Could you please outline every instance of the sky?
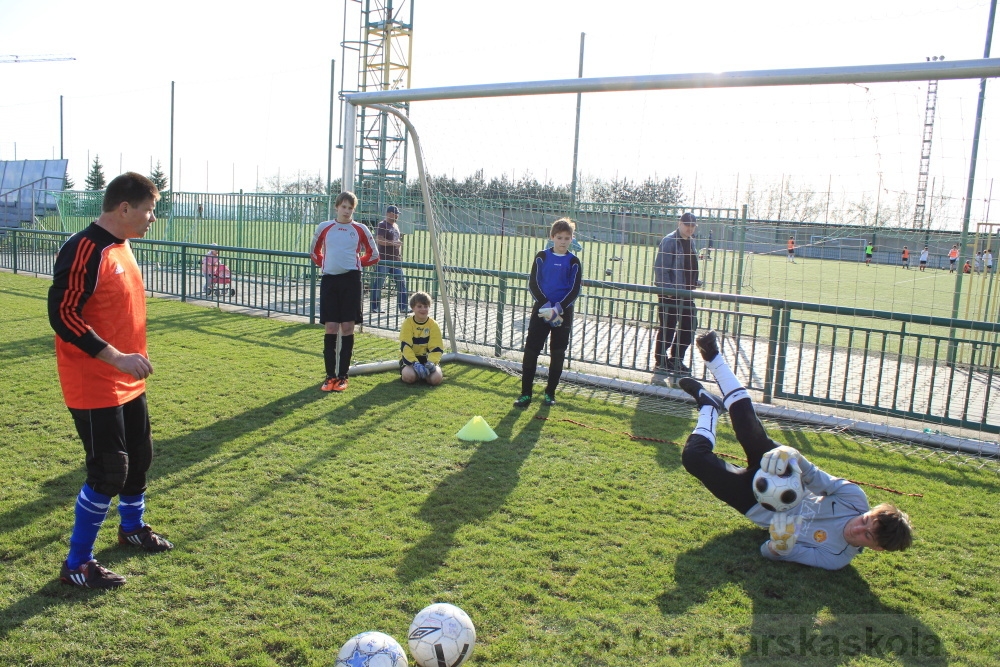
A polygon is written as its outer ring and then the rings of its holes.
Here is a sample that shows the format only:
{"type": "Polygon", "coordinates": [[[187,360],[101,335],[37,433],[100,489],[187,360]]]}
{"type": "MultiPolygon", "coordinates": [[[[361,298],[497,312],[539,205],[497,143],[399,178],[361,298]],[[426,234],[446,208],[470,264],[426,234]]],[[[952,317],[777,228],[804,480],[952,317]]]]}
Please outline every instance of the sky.
{"type": "MultiPolygon", "coordinates": [[[[276,12],[265,5],[179,0],[163,5],[117,1],[0,0],[0,54],[71,56],[75,61],[0,64],[0,160],[60,157],[59,102],[63,95],[63,153],[80,188],[90,159],[99,154],[109,177],[127,169],[148,173],[157,160],[169,171],[171,82],[175,82],[174,186],[185,191],[255,190],[267,177],[315,174],[326,180],[331,60],[338,60],[337,90],[345,12],[348,39],[357,39],[360,2],[349,0],[286,0],[276,12]]],[[[552,0],[395,0],[415,3],[411,87],[573,78],[577,75],[581,32],[586,34],[584,76],[603,76],[840,66],[924,61],[933,54],[956,60],[983,57],[989,0],[845,0],[839,3],[640,0],[624,3],[552,0]]],[[[914,192],[919,164],[927,83],[740,90],[669,91],[584,95],[581,120],[580,171],[583,178],[680,176],[694,199],[745,199],[751,182],[817,183],[842,193],[914,192]]],[[[575,95],[413,104],[410,115],[424,142],[431,172],[462,177],[482,167],[488,175],[531,175],[565,184],[571,179],[575,95]]],[[[964,196],[979,81],[941,82],[931,172],[936,187],[964,196]]],[[[1000,100],[988,86],[977,184],[977,210],[986,217],[1000,143],[1000,100]]],[[[350,61],[343,88],[356,88],[356,62],[350,61]]],[[[334,149],[333,172],[339,176],[341,155],[334,149]]]]}

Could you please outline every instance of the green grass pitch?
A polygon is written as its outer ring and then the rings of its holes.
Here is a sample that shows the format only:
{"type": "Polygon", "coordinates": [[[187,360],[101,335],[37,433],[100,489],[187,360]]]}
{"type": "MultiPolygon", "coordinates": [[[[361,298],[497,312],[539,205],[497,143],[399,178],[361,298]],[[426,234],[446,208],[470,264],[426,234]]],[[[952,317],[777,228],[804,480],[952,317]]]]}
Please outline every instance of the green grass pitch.
{"type": "MultiPolygon", "coordinates": [[[[84,479],[82,448],[60,396],[46,308],[48,280],[0,273],[0,448],[6,473],[0,500],[0,665],[332,665],[340,644],[359,631],[378,629],[402,641],[414,613],[432,601],[453,602],[471,614],[479,634],[472,665],[993,665],[1000,662],[997,495],[1000,483],[995,472],[870,447],[836,435],[785,430],[771,433],[832,473],[924,496],[910,499],[868,488],[871,502],[894,501],[910,512],[918,531],[915,547],[905,554],[863,553],[846,569],[832,573],[763,560],[756,551],[766,534],[713,498],[680,467],[680,446],[694,425],[692,418],[663,417],[578,388],[564,392],[555,408],[512,409],[519,380],[488,369],[451,364],[441,388],[404,387],[393,373],[356,377],[344,395],[321,394],[321,328],[232,314],[166,300],[149,300],[149,347],[154,369],[148,388],[157,457],[150,473],[147,520],[177,545],[169,554],[147,555],[115,545],[116,512],[112,511],[95,547],[98,560],[130,578],[125,588],[103,593],[70,588],[56,581],[72,524],[74,499],[84,479]],[[453,436],[474,415],[483,415],[501,437],[492,443],[463,443],[453,436]],[[665,442],[629,440],[627,432],[665,442]]],[[[724,421],[718,449],[735,455],[741,451],[724,421]]],[[[395,347],[392,342],[366,338],[365,345],[395,347]]]]}

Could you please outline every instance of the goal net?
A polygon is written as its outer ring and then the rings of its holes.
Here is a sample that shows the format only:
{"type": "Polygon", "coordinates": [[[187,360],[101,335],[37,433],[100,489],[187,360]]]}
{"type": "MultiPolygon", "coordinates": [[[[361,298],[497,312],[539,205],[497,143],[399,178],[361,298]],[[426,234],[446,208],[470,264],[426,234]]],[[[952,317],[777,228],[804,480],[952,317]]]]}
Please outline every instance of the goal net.
{"type": "MultiPolygon", "coordinates": [[[[961,234],[968,155],[978,81],[940,81],[929,172],[924,192],[918,192],[927,82],[583,94],[576,180],[573,175],[575,95],[520,96],[411,102],[409,119],[420,138],[424,184],[413,178],[400,199],[407,290],[429,292],[449,347],[479,361],[518,375],[533,302],[526,280],[533,256],[546,247],[551,222],[569,216],[577,225],[572,249],[583,265],[584,286],[578,300],[562,386],[612,391],[633,401],[650,396],[680,397],[675,377],[656,368],[661,291],[653,286],[653,267],[660,239],[676,230],[681,213],[694,212],[699,224],[693,241],[703,285],[695,294],[698,331],[714,328],[722,334],[726,359],[759,401],[825,429],[863,428],[887,438],[948,446],[971,441],[978,454],[995,455],[1000,409],[991,397],[1000,387],[1000,339],[996,327],[999,287],[993,274],[962,275],[948,272],[950,247],[973,247],[961,234]],[[917,196],[926,199],[923,219],[914,218],[917,196]],[[917,261],[925,245],[931,258],[923,271],[917,261]],[[873,261],[866,265],[865,246],[873,246],[873,261]],[[904,246],[911,252],[908,268],[901,261],[904,246]]],[[[696,378],[710,379],[692,344],[681,357],[696,378]]],[[[991,194],[978,185],[972,219],[986,220],[991,194]]],[[[393,331],[399,319],[371,316],[370,329],[393,331]]],[[[536,381],[545,382],[545,351],[536,381]]],[[[392,279],[380,298],[392,300],[392,279]]]]}

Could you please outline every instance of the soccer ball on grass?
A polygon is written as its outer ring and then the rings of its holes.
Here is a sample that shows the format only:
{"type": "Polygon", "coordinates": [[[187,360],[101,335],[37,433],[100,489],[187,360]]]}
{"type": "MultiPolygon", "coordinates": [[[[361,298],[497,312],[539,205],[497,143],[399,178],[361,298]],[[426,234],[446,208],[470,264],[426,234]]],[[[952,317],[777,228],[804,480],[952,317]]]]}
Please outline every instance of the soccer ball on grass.
{"type": "Polygon", "coordinates": [[[777,512],[784,512],[793,509],[799,505],[804,495],[804,489],[801,478],[801,474],[789,466],[785,475],[780,476],[766,472],[762,469],[758,470],[754,477],[753,484],[753,493],[759,503],[767,510],[777,512]]]}
{"type": "Polygon", "coordinates": [[[469,616],[459,607],[446,603],[435,603],[418,612],[410,626],[408,634],[409,649],[419,667],[458,667],[471,656],[476,640],[475,628],[469,616]]]}
{"type": "Polygon", "coordinates": [[[376,631],[368,631],[356,635],[350,639],[341,647],[335,663],[336,667],[354,667],[359,664],[368,667],[409,667],[405,652],[398,642],[390,636],[376,631]]]}

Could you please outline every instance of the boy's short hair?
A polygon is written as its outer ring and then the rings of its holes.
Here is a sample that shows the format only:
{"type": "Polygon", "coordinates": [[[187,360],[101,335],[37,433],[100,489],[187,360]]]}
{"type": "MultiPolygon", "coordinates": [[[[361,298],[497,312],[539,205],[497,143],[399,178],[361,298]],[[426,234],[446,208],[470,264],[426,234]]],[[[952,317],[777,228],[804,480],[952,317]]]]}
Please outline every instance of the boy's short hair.
{"type": "Polygon", "coordinates": [[[908,515],[890,503],[883,503],[873,508],[873,521],[876,527],[875,534],[875,539],[879,546],[888,551],[903,551],[910,547],[913,539],[912,528],[908,515]]]}
{"type": "Polygon", "coordinates": [[[155,184],[148,178],[136,172],[126,172],[113,179],[108,185],[103,197],[102,208],[103,212],[110,212],[115,210],[125,201],[133,207],[138,207],[147,200],[152,199],[156,202],[161,197],[155,184]]]}
{"type": "Polygon", "coordinates": [[[553,222],[550,229],[549,238],[553,238],[556,234],[564,232],[569,232],[572,236],[575,232],[575,224],[571,219],[564,217],[553,222]]]}
{"type": "Polygon", "coordinates": [[[358,199],[354,193],[349,191],[345,191],[338,195],[335,201],[335,206],[339,207],[340,204],[348,200],[355,209],[357,207],[358,199]]]}
{"type": "Polygon", "coordinates": [[[413,293],[409,300],[409,305],[412,309],[416,305],[424,305],[429,307],[431,304],[430,296],[426,293],[421,291],[413,293]]]}

